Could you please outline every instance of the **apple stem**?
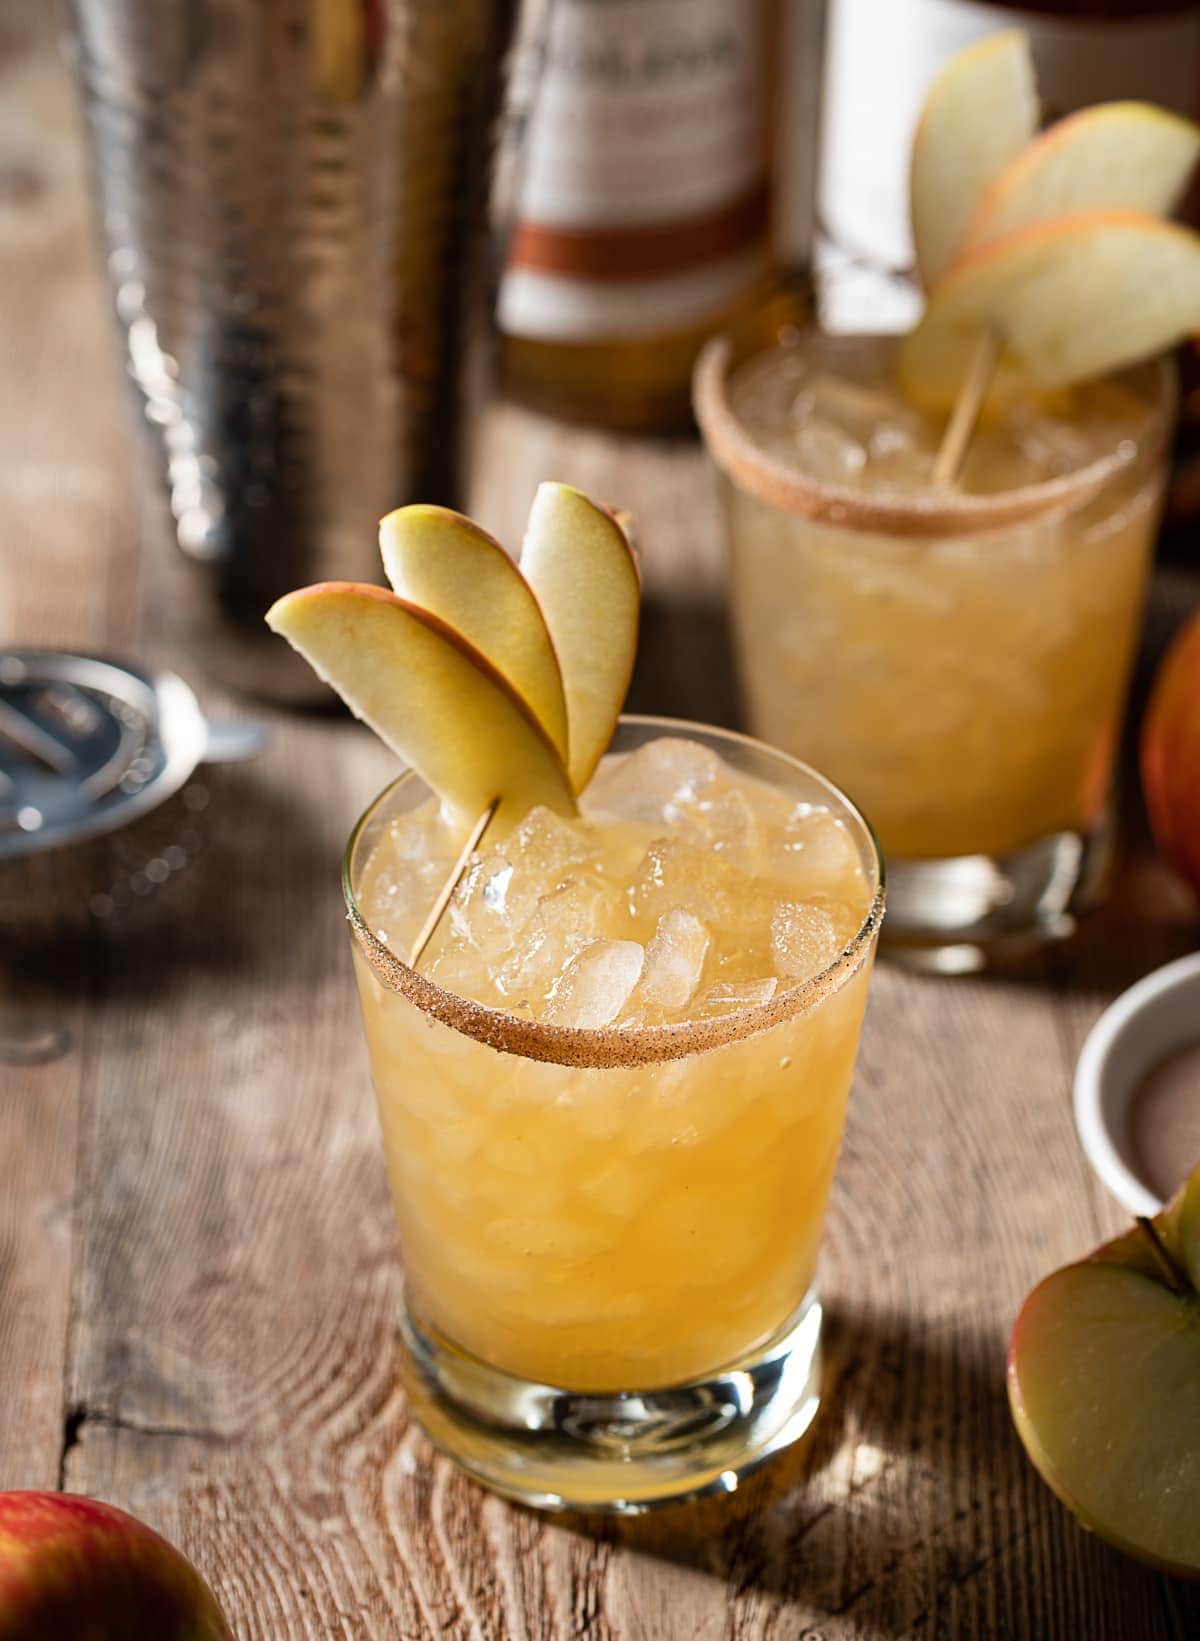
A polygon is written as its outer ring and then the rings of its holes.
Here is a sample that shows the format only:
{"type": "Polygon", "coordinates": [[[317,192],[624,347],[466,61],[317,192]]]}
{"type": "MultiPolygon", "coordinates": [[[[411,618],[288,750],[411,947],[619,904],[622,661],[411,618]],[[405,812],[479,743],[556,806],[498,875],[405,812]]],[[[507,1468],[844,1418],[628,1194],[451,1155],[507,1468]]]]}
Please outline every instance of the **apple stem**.
{"type": "Polygon", "coordinates": [[[411,968],[416,968],[436,929],[473,855],[497,810],[500,801],[497,797],[487,807],[473,826],[448,877],[443,884],[411,949],[408,962],[411,968]]]}
{"type": "Polygon", "coordinates": [[[981,331],[934,461],[931,476],[934,486],[952,486],[957,484],[961,467],[974,432],[999,354],[999,339],[994,330],[987,328],[981,331]]]}
{"type": "Polygon", "coordinates": [[[1186,1273],[1167,1247],[1153,1221],[1147,1216],[1137,1215],[1136,1225],[1145,1238],[1167,1284],[1179,1297],[1186,1297],[1194,1294],[1195,1290],[1186,1273]]]}

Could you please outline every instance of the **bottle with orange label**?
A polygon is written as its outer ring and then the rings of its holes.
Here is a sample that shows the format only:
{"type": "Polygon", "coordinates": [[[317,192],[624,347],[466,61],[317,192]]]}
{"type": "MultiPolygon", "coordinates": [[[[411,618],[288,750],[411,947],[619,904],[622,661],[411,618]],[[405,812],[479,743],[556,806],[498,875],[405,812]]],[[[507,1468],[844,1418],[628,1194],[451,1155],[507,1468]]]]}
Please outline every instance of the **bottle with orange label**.
{"type": "Polygon", "coordinates": [[[509,254],[498,309],[505,382],[514,396],[555,414],[628,428],[663,429],[688,423],[691,366],[703,340],[753,311],[761,324],[765,297],[777,291],[781,306],[808,289],[824,0],[560,0],[551,10],[539,87],[528,127],[509,254]]]}

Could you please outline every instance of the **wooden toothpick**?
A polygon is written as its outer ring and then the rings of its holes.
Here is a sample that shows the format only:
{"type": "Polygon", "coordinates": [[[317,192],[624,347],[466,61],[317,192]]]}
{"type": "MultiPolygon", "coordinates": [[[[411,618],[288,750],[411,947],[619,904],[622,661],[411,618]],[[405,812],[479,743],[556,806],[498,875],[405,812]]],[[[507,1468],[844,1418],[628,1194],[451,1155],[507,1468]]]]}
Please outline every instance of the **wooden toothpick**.
{"type": "Polygon", "coordinates": [[[415,969],[438,926],[475,850],[481,841],[501,801],[497,797],[487,807],[473,826],[451,871],[441,888],[411,949],[408,961],[410,967],[415,969]]]}
{"type": "Polygon", "coordinates": [[[999,339],[994,331],[986,328],[979,337],[966,375],[946,428],[934,462],[931,477],[935,486],[952,486],[956,483],[987,392],[999,353],[999,339]]]}

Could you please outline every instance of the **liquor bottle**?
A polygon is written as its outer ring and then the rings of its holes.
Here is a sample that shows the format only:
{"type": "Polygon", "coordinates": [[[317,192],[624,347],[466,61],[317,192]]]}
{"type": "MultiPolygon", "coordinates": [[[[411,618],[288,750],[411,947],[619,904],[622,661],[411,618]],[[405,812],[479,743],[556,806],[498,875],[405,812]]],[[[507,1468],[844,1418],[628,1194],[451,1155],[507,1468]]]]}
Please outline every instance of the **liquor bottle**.
{"type": "Polygon", "coordinates": [[[1200,110],[1200,5],[1182,0],[1025,0],[1019,5],[986,0],[831,0],[818,210],[825,256],[833,267],[827,319],[833,328],[859,328],[867,316],[873,328],[902,327],[914,318],[920,299],[901,277],[912,265],[908,214],[908,154],[919,108],[930,81],[948,58],[971,41],[1001,29],[1022,27],[1030,38],[1045,119],[1050,120],[1085,105],[1120,98],[1142,98],[1195,117],[1200,110]]]}
{"type": "Polygon", "coordinates": [[[558,0],[550,12],[541,77],[528,125],[509,253],[498,308],[503,378],[513,396],[552,413],[627,428],[666,430],[689,422],[691,364],[703,340],[718,329],[774,324],[782,314],[808,308],[824,0],[558,0]]]}

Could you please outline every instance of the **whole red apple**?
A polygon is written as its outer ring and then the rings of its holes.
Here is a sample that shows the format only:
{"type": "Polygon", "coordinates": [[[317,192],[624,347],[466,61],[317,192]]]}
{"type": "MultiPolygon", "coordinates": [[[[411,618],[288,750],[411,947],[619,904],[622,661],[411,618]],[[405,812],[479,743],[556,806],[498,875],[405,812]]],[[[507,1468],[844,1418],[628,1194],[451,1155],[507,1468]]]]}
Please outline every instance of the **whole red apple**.
{"type": "Polygon", "coordinates": [[[1154,836],[1164,859],[1200,893],[1200,612],[1196,612],[1173,642],[1159,670],[1143,726],[1141,738],[1141,766],[1144,794],[1154,836]]]}
{"type": "Polygon", "coordinates": [[[118,1508],[77,1495],[31,1491],[0,1492],[0,1641],[129,1641],[133,1636],[152,1641],[231,1641],[232,1634],[208,1586],[188,1560],[159,1534],[118,1508]]]}

